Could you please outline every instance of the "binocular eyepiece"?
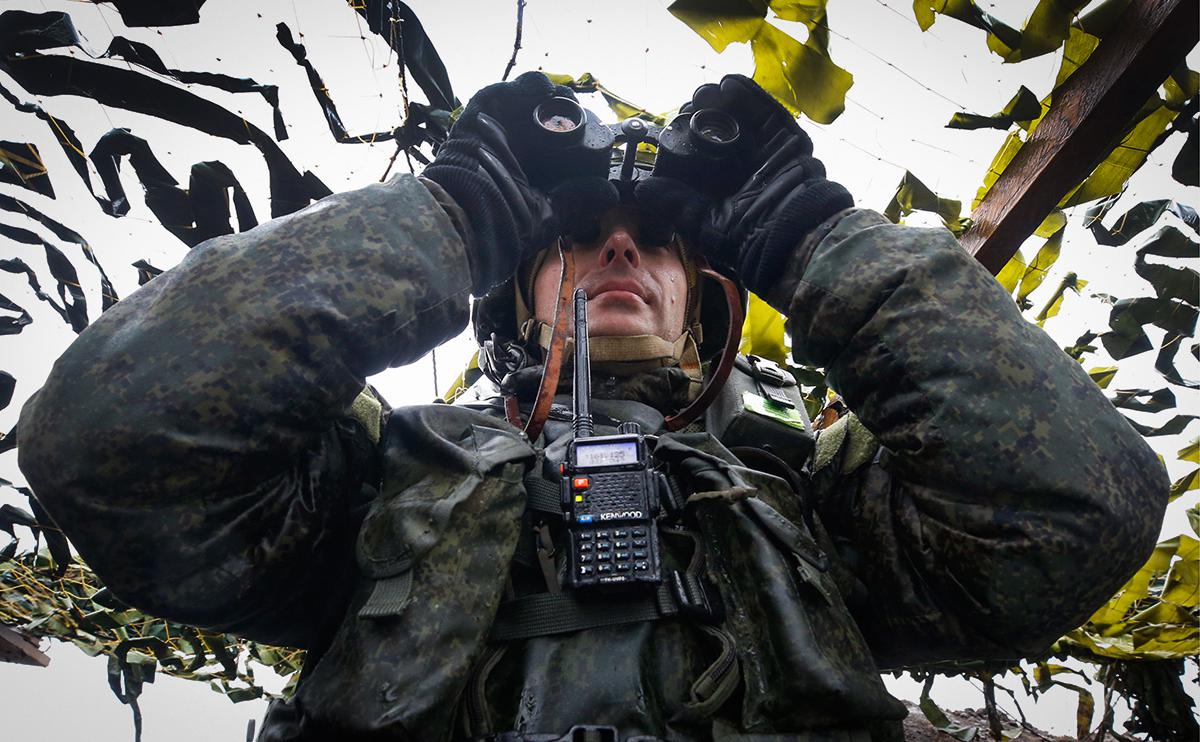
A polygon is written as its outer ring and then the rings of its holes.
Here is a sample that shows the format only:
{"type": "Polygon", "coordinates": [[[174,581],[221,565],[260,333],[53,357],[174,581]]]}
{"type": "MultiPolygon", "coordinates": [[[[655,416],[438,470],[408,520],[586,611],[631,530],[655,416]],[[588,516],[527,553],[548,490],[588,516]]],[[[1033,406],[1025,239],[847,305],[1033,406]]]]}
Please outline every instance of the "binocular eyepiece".
{"type": "Polygon", "coordinates": [[[603,124],[596,115],[570,98],[556,97],[542,102],[533,111],[531,125],[522,132],[515,132],[519,150],[529,155],[522,161],[532,185],[548,190],[569,179],[587,175],[605,175],[617,185],[623,199],[631,198],[635,181],[650,174],[679,179],[712,196],[722,197],[733,192],[744,179],[742,158],[738,156],[750,143],[734,117],[721,109],[707,108],[679,114],[663,127],[639,118],[630,118],[613,125],[603,124]],[[654,146],[653,169],[649,170],[645,151],[638,148],[644,143],[654,146]],[[613,150],[620,145],[624,151],[613,150]]]}
{"type": "Polygon", "coordinates": [[[586,119],[585,110],[577,102],[565,97],[554,97],[538,105],[534,111],[534,121],[539,129],[551,135],[569,135],[580,130],[585,125],[586,119]]]}
{"type": "MultiPolygon", "coordinates": [[[[691,145],[700,148],[719,148],[733,146],[739,140],[740,130],[736,120],[726,112],[715,108],[708,108],[693,112],[679,114],[666,129],[686,127],[691,145]]],[[[543,102],[535,108],[533,116],[537,128],[546,135],[556,138],[563,137],[564,143],[573,143],[584,134],[584,130],[588,121],[587,112],[578,102],[565,97],[555,97],[543,102]]],[[[646,138],[657,138],[650,126],[646,138]]],[[[622,123],[628,123],[638,119],[631,119],[622,123]]],[[[629,128],[619,125],[623,130],[629,128]]]]}
{"type": "Polygon", "coordinates": [[[698,146],[719,147],[731,146],[736,143],[740,135],[740,128],[734,118],[723,110],[712,108],[707,108],[691,113],[688,122],[689,132],[693,140],[698,146]]]}

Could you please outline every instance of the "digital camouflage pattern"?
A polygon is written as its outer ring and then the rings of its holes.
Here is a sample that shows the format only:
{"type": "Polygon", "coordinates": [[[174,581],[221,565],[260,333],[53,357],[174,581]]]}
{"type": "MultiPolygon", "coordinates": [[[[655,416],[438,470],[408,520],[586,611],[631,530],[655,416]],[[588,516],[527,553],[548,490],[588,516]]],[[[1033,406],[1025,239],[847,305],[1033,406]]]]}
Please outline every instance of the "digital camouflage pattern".
{"type": "Polygon", "coordinates": [[[357,517],[378,484],[378,455],[362,446],[354,425],[342,419],[370,373],[413,361],[466,326],[470,283],[462,241],[426,189],[409,177],[328,198],[249,232],[215,238],[190,251],[181,263],[120,302],[61,356],[44,386],[22,410],[20,465],[52,504],[54,516],[84,558],[114,591],[157,615],[291,646],[312,646],[317,625],[340,614],[357,517]]]}
{"type": "Polygon", "coordinates": [[[1078,625],[1146,559],[1157,535],[1169,486],[1165,470],[1148,445],[1111,406],[1089,376],[1040,329],[1024,320],[1002,287],[944,230],[896,226],[872,211],[852,211],[798,252],[784,285],[796,286],[790,297],[770,299],[788,317],[796,360],[825,368],[829,382],[886,450],[879,463],[845,475],[830,465],[813,482],[821,518],[846,544],[870,599],[859,613],[860,624],[881,663],[890,667],[947,657],[1009,657],[1037,652],[1068,628],[1078,625]]]}
{"type": "MultiPolygon", "coordinates": [[[[1017,312],[1008,296],[947,232],[894,226],[869,211],[846,211],[803,245],[769,301],[788,314],[799,361],[821,365],[862,422],[820,450],[819,468],[789,462],[805,474],[799,494],[773,473],[755,472],[704,432],[661,437],[658,453],[695,495],[686,510],[690,531],[664,535],[664,560],[680,568],[697,552],[726,612],[717,624],[673,618],[497,644],[486,640],[498,606],[513,596],[546,590],[527,555],[533,517],[525,508],[525,475],[555,469],[568,437],[567,416],[557,409],[533,447],[491,406],[420,405],[386,413],[378,440],[348,412],[367,375],[417,358],[464,327],[470,268],[455,224],[415,179],[405,176],[315,205],[244,234],[215,238],[109,311],[80,336],[21,414],[20,464],[41,500],[116,596],[164,617],[310,650],[294,702],[272,706],[261,739],[447,740],[516,732],[501,739],[555,739],[575,724],[612,724],[625,740],[642,734],[673,740],[883,739],[895,734],[905,709],[882,688],[877,669],[941,659],[1015,657],[1040,650],[1084,619],[1144,561],[1156,537],[1169,483],[1155,456],[1076,364],[1017,312]]],[[[650,433],[680,400],[671,368],[623,379],[595,379],[597,421],[635,419],[650,433]]]]}

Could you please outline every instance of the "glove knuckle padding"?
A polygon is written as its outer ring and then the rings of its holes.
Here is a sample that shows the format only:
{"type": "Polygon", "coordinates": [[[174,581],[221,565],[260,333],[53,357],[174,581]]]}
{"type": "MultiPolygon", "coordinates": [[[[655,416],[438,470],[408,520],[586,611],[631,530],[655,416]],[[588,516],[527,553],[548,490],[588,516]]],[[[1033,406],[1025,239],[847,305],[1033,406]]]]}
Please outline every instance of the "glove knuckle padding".
{"type": "Polygon", "coordinates": [[[819,160],[810,156],[805,156],[797,159],[797,164],[804,169],[807,176],[814,178],[825,178],[826,174],[826,170],[824,164],[819,160]]]}
{"type": "Polygon", "coordinates": [[[794,140],[789,140],[773,151],[768,150],[769,154],[764,162],[760,165],[755,173],[755,178],[768,178],[776,176],[777,174],[802,162],[803,154],[799,143],[794,140]]]}
{"type": "Polygon", "coordinates": [[[695,90],[691,102],[692,109],[696,110],[706,108],[719,107],[723,107],[725,102],[720,88],[717,84],[709,83],[700,86],[695,90]]]}
{"type": "Polygon", "coordinates": [[[806,175],[803,169],[797,167],[782,175],[771,180],[764,186],[751,198],[740,220],[752,224],[774,217],[781,203],[790,196],[806,186],[806,175]]]}
{"type": "Polygon", "coordinates": [[[502,163],[507,170],[515,176],[524,177],[523,170],[509,145],[506,130],[493,118],[485,114],[480,114],[478,121],[479,125],[478,130],[484,148],[489,149],[502,163]]]}
{"type": "Polygon", "coordinates": [[[481,148],[479,154],[482,167],[500,191],[505,202],[509,207],[516,223],[520,234],[526,235],[530,229],[531,215],[527,197],[509,172],[492,152],[485,148],[481,148]]]}

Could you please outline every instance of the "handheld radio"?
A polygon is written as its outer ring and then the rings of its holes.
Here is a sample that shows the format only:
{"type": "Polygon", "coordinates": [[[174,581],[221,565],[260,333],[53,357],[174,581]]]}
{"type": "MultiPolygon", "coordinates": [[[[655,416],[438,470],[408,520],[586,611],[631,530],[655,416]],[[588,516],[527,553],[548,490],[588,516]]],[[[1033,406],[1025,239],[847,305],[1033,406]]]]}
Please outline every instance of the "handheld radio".
{"type": "Polygon", "coordinates": [[[645,440],[636,422],[621,423],[618,435],[594,436],[590,409],[590,369],[586,313],[587,295],[581,288],[574,292],[575,325],[573,411],[574,439],[568,444],[566,460],[562,468],[562,501],[569,539],[568,561],[570,586],[575,589],[600,586],[655,585],[661,582],[656,517],[659,507],[658,478],[651,465],[645,440]]]}

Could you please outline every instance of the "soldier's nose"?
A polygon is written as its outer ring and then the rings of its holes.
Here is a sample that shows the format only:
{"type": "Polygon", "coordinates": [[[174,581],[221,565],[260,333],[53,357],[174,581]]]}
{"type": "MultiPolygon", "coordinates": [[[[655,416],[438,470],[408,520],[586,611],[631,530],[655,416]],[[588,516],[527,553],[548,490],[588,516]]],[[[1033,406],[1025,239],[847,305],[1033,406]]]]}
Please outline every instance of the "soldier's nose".
{"type": "Polygon", "coordinates": [[[640,264],[640,253],[633,237],[627,229],[619,226],[611,231],[602,247],[600,258],[601,267],[605,267],[618,260],[624,260],[636,269],[640,264]]]}

